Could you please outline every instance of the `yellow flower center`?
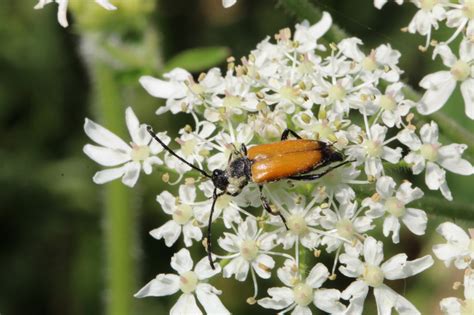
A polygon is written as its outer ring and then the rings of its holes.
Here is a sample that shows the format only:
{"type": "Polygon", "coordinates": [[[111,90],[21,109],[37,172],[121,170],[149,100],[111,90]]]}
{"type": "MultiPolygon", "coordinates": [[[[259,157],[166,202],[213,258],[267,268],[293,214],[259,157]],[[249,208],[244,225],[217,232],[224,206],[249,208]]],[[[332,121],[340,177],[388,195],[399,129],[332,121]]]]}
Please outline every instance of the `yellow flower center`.
{"type": "Polygon", "coordinates": [[[259,249],[255,240],[252,240],[248,239],[250,240],[245,240],[241,243],[240,247],[240,251],[241,255],[245,260],[250,261],[254,260],[257,257],[259,249]]]}
{"type": "Polygon", "coordinates": [[[193,214],[193,212],[191,206],[185,204],[182,204],[178,205],[172,216],[174,221],[179,224],[182,225],[186,224],[192,218],[193,214]]]}
{"type": "Polygon", "coordinates": [[[293,102],[297,102],[298,92],[295,88],[288,86],[283,86],[279,91],[279,95],[280,93],[281,97],[287,100],[293,102]]]}
{"type": "Polygon", "coordinates": [[[396,107],[396,103],[393,97],[388,95],[382,95],[380,98],[379,104],[381,108],[382,108],[389,111],[393,111],[396,107]]]}
{"type": "Polygon", "coordinates": [[[471,73],[471,67],[465,62],[461,60],[457,60],[454,64],[451,69],[451,73],[456,80],[459,81],[463,81],[467,79],[471,73]]]}
{"type": "Polygon", "coordinates": [[[298,283],[293,289],[293,291],[295,303],[301,306],[306,306],[310,304],[313,300],[313,290],[310,286],[305,283],[298,283]]]}
{"type": "Polygon", "coordinates": [[[383,283],[384,277],[384,275],[381,269],[377,266],[372,265],[368,264],[365,264],[364,271],[362,276],[364,281],[370,286],[374,287],[374,288],[379,286],[383,283]]]}
{"type": "Polygon", "coordinates": [[[148,146],[146,145],[138,146],[140,145],[132,144],[131,158],[134,162],[138,162],[143,161],[148,158],[150,154],[150,150],[148,146]]]}
{"type": "Polygon", "coordinates": [[[470,19],[473,19],[474,17],[474,0],[466,0],[464,1],[463,12],[464,16],[470,19]]]}
{"type": "Polygon", "coordinates": [[[346,218],[341,220],[336,223],[336,229],[339,236],[345,239],[350,240],[351,240],[354,234],[354,230],[352,222],[348,219],[346,218]]]}
{"type": "Polygon", "coordinates": [[[432,162],[437,160],[438,154],[438,146],[433,144],[423,144],[420,149],[420,154],[427,160],[432,162]]]}
{"type": "Polygon", "coordinates": [[[381,144],[377,141],[369,140],[367,140],[365,144],[366,151],[369,157],[379,157],[382,153],[382,148],[381,144]]]}
{"type": "Polygon", "coordinates": [[[421,9],[427,11],[428,11],[432,10],[435,5],[439,3],[437,2],[440,0],[422,0],[420,1],[421,9]]]}
{"type": "Polygon", "coordinates": [[[406,214],[406,209],[404,203],[399,200],[395,197],[389,197],[385,202],[385,207],[386,211],[387,211],[396,217],[401,217],[406,214]]]}
{"type": "Polygon", "coordinates": [[[367,71],[373,71],[377,69],[377,64],[373,55],[368,55],[370,56],[365,57],[362,62],[362,68],[367,71]]]}
{"type": "Polygon", "coordinates": [[[240,97],[234,96],[226,96],[224,99],[223,103],[224,107],[229,108],[237,108],[241,106],[241,101],[240,97]]]}
{"type": "Polygon", "coordinates": [[[472,299],[468,299],[466,300],[461,302],[461,315],[470,315],[474,314],[474,300],[472,299]]]}
{"type": "Polygon", "coordinates": [[[338,84],[331,86],[328,91],[328,96],[331,101],[339,101],[344,99],[346,95],[346,92],[344,88],[338,84]]]}
{"type": "Polygon", "coordinates": [[[180,275],[180,288],[182,292],[186,294],[194,292],[198,283],[198,278],[195,272],[191,271],[188,271],[180,275]]]}
{"type": "Polygon", "coordinates": [[[297,235],[302,235],[306,233],[308,229],[305,219],[301,215],[297,214],[292,214],[287,220],[287,224],[290,231],[297,235]]]}

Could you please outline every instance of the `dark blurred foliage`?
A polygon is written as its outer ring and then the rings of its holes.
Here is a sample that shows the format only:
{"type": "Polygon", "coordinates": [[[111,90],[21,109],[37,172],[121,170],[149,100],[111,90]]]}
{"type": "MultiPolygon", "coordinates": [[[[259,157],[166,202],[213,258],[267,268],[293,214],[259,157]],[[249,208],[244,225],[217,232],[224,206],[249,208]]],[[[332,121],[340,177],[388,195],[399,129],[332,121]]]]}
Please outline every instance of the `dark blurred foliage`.
{"type": "MultiPolygon", "coordinates": [[[[1,0],[0,5],[0,199],[0,229],[2,237],[0,252],[0,313],[8,314],[102,314],[105,291],[104,284],[104,244],[102,240],[103,221],[100,203],[101,188],[93,184],[90,179],[98,167],[83,155],[82,147],[87,141],[82,128],[84,116],[91,117],[90,99],[91,83],[79,54],[79,38],[73,27],[62,29],[56,21],[56,5],[50,5],[40,11],[32,10],[36,1],[1,0]]],[[[284,27],[293,25],[296,20],[275,6],[275,1],[239,0],[238,5],[228,10],[222,9],[220,0],[164,0],[159,2],[153,19],[162,37],[162,47],[165,60],[188,48],[204,46],[226,46],[236,58],[247,54],[260,40],[284,27]]],[[[390,4],[382,11],[374,10],[371,1],[313,1],[312,2],[330,12],[336,22],[350,33],[362,38],[369,48],[387,41],[402,52],[401,67],[406,70],[406,78],[414,87],[424,74],[442,67],[426,63],[429,58],[416,49],[422,37],[400,33],[399,29],[408,24],[415,7],[408,5],[401,7],[390,4]]],[[[160,182],[160,173],[147,177],[141,176],[140,192],[137,197],[139,224],[138,228],[140,268],[137,290],[160,272],[170,272],[169,260],[180,244],[169,250],[148,235],[148,231],[162,224],[166,218],[154,200],[157,193],[165,187],[160,182]]],[[[257,306],[249,307],[240,293],[237,299],[233,292],[245,292],[244,296],[252,296],[250,283],[218,279],[214,284],[224,291],[223,298],[227,306],[237,314],[255,312],[273,314],[257,306]]],[[[425,288],[434,285],[428,274],[417,290],[411,290],[413,281],[394,283],[393,287],[399,292],[405,292],[418,305],[425,305],[425,313],[435,310],[439,292],[426,292],[425,288]],[[434,299],[426,304],[426,297],[434,299]]],[[[440,221],[435,218],[430,224],[430,232],[424,237],[415,239],[404,229],[401,244],[410,244],[411,248],[401,247],[387,248],[386,257],[403,250],[412,258],[427,253],[430,243],[430,234],[440,221]]],[[[153,114],[158,103],[143,92],[133,105],[142,121],[157,122],[153,114]],[[147,98],[147,104],[138,101],[147,98]]],[[[143,314],[162,314],[174,304],[177,295],[167,299],[145,299],[138,302],[143,314]]],[[[469,187],[467,179],[451,175],[449,179],[455,197],[469,201],[469,187]]],[[[166,123],[159,126],[176,136],[178,127],[190,120],[184,115],[164,115],[166,123]]],[[[468,127],[473,124],[464,117],[462,105],[443,109],[468,127]]],[[[267,285],[261,280],[260,297],[264,296],[267,285]]],[[[348,283],[335,282],[336,286],[343,287],[348,283]]],[[[367,314],[375,310],[368,306],[367,314]]]]}

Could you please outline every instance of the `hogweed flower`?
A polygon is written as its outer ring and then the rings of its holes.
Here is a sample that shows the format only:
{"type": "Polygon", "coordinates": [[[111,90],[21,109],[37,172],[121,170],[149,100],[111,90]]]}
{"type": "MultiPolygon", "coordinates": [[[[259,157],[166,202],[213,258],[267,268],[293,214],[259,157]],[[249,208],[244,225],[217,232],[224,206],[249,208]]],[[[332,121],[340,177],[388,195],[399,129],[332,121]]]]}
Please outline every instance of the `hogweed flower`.
{"type": "Polygon", "coordinates": [[[182,249],[174,255],[171,260],[171,267],[179,274],[159,274],[156,278],[152,280],[136,293],[134,296],[138,298],[153,296],[161,296],[172,295],[179,291],[182,293],[176,303],[170,311],[170,315],[194,314],[198,315],[202,313],[196,302],[195,295],[207,314],[223,315],[230,314],[218,297],[222,292],[204,281],[221,272],[220,266],[213,271],[205,257],[198,262],[193,271],[193,263],[189,251],[185,249],[182,249]]]}
{"type": "MultiPolygon", "coordinates": [[[[410,202],[423,197],[423,192],[406,181],[397,182],[388,171],[407,161],[415,175],[426,169],[426,183],[430,189],[440,189],[446,198],[451,198],[443,169],[466,175],[472,174],[472,165],[461,157],[466,146],[459,144],[440,145],[435,124],[426,125],[418,132],[412,123],[412,110],[418,105],[404,97],[400,76],[404,73],[398,66],[400,53],[387,44],[374,48],[366,55],[359,47],[363,45],[360,39],[352,38],[328,45],[321,44],[320,40],[331,25],[331,16],[325,12],[320,22],[314,25],[304,22],[298,25],[293,35],[290,29],[280,30],[273,41],[268,37],[238,63],[230,57],[225,73],[215,67],[195,78],[186,70],[177,68],[159,78],[144,75],[139,82],[149,94],[166,102],[156,111],[156,115],[186,113],[192,117],[193,123],[180,129],[174,152],[203,171],[201,175],[168,152],[153,149],[149,137],[141,138],[134,133],[145,132],[136,119],[129,131],[138,147],[149,147],[150,154],[162,163],[152,163],[179,176],[168,184],[180,186],[177,198],[167,191],[159,193],[157,200],[164,212],[172,217],[168,222],[151,232],[153,237],[164,240],[167,246],[179,244],[182,237],[187,248],[202,240],[205,248],[209,248],[208,234],[203,238],[203,229],[207,229],[214,193],[219,191],[207,175],[218,169],[227,171],[228,164],[237,157],[245,158],[243,147],[278,141],[287,127],[306,139],[321,141],[343,156],[345,165],[332,170],[318,180],[306,182],[285,180],[265,184],[260,194],[259,187],[250,181],[236,196],[225,194],[217,198],[211,224],[223,224],[224,231],[213,256],[217,271],[207,271],[201,280],[198,269],[210,268],[209,261],[201,260],[192,272],[192,261],[186,268],[176,267],[176,261],[190,260],[188,251],[182,248],[171,262],[180,275],[160,275],[138,293],[138,297],[171,295],[181,289],[183,294],[171,312],[201,312],[195,303],[194,292],[207,312],[226,311],[217,297],[217,289],[199,282],[222,271],[222,277],[246,281],[250,272],[255,294],[246,302],[295,314],[312,312],[310,305],[329,313],[361,314],[369,288],[373,286],[379,314],[387,314],[393,308],[404,314],[418,314],[414,305],[384,284],[385,280],[403,279],[421,272],[432,265],[430,255],[408,262],[406,254],[399,254],[383,263],[382,243],[375,240],[371,234],[384,216],[383,230],[386,236],[392,234],[393,243],[399,241],[401,220],[414,235],[424,235],[428,218],[423,210],[410,207],[410,202]],[[258,297],[259,284],[276,273],[286,287],[268,289],[269,298],[258,297]],[[346,277],[358,279],[347,288],[329,289],[325,282],[336,277],[336,270],[340,270],[346,277]],[[333,265],[329,268],[311,259],[310,254],[332,256],[333,265]],[[284,267],[278,266],[276,255],[287,258],[284,267]],[[204,296],[211,298],[211,306],[207,305],[204,296]]],[[[89,146],[87,152],[95,160],[107,166],[135,163],[135,169],[139,171],[142,163],[145,172],[152,171],[146,158],[134,161],[131,154],[134,146],[129,146],[98,125],[89,122],[86,131],[107,155],[92,154],[89,146]]],[[[312,172],[322,174],[334,165],[318,166],[312,172]]],[[[242,178],[229,177],[234,188],[242,184],[242,178]]],[[[120,167],[118,171],[109,180],[126,174],[120,167]]],[[[168,144],[170,140],[160,133],[158,137],[168,144]]]]}
{"type": "MultiPolygon", "coordinates": [[[[101,146],[88,144],[84,146],[83,150],[85,154],[99,164],[108,167],[114,167],[96,173],[92,180],[99,185],[113,180],[122,177],[122,182],[129,187],[133,187],[136,183],[142,169],[148,175],[152,173],[153,165],[164,163],[157,155],[164,150],[160,145],[153,141],[144,124],[140,124],[136,116],[131,107],[126,108],[126,124],[132,140],[129,145],[113,133],[96,123],[86,118],[84,126],[85,133],[95,142],[101,146]]],[[[166,144],[170,141],[165,132],[159,134],[159,136],[166,144]]]]}

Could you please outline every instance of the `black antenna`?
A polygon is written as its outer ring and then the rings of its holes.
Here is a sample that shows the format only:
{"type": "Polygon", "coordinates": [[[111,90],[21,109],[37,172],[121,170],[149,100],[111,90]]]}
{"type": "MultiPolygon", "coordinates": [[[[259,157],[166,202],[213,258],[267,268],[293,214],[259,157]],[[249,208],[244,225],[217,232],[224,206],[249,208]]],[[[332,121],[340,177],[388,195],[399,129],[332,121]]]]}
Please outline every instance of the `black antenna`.
{"type": "Polygon", "coordinates": [[[148,132],[152,137],[154,139],[166,150],[171,154],[187,165],[196,170],[206,177],[211,178],[212,178],[210,175],[203,170],[188,162],[184,159],[178,155],[161,140],[157,137],[153,130],[153,128],[149,125],[148,124],[146,128],[148,132]]]}

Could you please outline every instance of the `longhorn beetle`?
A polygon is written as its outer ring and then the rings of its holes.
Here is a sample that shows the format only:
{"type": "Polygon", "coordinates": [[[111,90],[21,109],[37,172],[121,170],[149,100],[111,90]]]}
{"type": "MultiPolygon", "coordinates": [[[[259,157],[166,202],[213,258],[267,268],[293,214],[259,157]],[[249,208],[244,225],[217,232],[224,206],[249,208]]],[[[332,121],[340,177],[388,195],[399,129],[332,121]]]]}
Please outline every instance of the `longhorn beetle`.
{"type": "Polygon", "coordinates": [[[286,227],[286,220],[279,211],[273,211],[262,192],[263,184],[284,179],[297,180],[315,180],[325,175],[334,169],[353,161],[345,161],[331,167],[320,173],[310,173],[316,170],[335,162],[344,160],[344,156],[330,145],[318,140],[302,139],[296,132],[286,128],[281,135],[281,141],[253,146],[247,150],[243,143],[240,151],[230,155],[228,165],[225,170],[216,169],[210,174],[188,162],[177,154],[156,136],[151,126],[147,126],[147,132],[166,150],[185,164],[198,171],[204,176],[212,180],[214,186],[212,206],[210,211],[207,235],[207,251],[211,267],[215,269],[214,263],[212,259],[211,232],[212,217],[217,199],[223,195],[237,196],[248,183],[253,182],[259,186],[260,198],[263,208],[272,215],[279,215],[286,227]],[[289,134],[293,135],[296,139],[288,140],[289,134]]]}

